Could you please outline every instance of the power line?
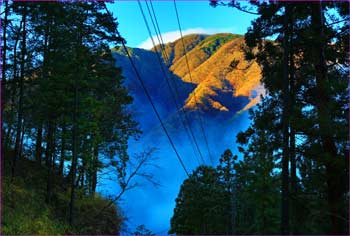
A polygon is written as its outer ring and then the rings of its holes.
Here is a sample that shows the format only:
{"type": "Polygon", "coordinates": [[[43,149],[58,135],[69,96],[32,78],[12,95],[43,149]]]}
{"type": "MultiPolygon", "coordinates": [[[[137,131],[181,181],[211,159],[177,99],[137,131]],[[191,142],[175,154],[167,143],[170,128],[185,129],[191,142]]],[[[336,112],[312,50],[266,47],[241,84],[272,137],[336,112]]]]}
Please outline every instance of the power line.
{"type": "MultiPolygon", "coordinates": [[[[159,42],[161,53],[164,53],[164,57],[166,62],[170,65],[170,60],[165,49],[163,40],[158,22],[153,6],[152,1],[150,0],[150,2],[153,14],[153,18],[151,12],[147,0],[145,1],[147,8],[148,12],[155,30],[157,38],[159,42]],[[154,21],[153,19],[154,16],[154,21]]],[[[183,114],[185,119],[183,122],[183,124],[191,142],[192,142],[192,138],[193,140],[201,159],[204,165],[205,163],[203,156],[191,127],[189,119],[182,105],[181,107],[177,107],[177,110],[180,110],[183,114]]],[[[174,85],[176,95],[178,100],[180,100],[180,97],[177,84],[175,82],[174,77],[172,77],[173,87],[174,85]]],[[[154,46],[154,47],[157,52],[157,49],[155,45],[154,46]]],[[[152,38],[151,33],[150,36],[152,38]]],[[[170,87],[169,85],[169,89],[171,89],[170,87]]]]}
{"type": "MultiPolygon", "coordinates": [[[[132,66],[136,76],[140,83],[152,107],[164,131],[168,139],[170,144],[176,155],[176,156],[185,172],[189,178],[189,174],[185,166],[183,161],[180,156],[168,132],[162,120],[148,91],[141,77],[141,76],[136,67],[125,44],[124,40],[121,40],[121,42],[123,47],[132,66]]],[[[104,7],[112,22],[114,21],[113,17],[107,8],[107,7],[104,1],[103,3],[104,7]]],[[[113,24],[113,26],[117,35],[120,39],[123,39],[122,38],[115,24],[113,24]]]]}
{"type": "MultiPolygon", "coordinates": [[[[189,75],[191,83],[193,83],[192,77],[191,73],[187,56],[187,50],[186,50],[182,32],[181,26],[179,18],[178,10],[177,8],[176,1],[174,0],[174,4],[176,15],[178,25],[180,33],[182,45],[183,45],[185,59],[188,70],[189,75]]],[[[213,166],[212,154],[211,156],[211,154],[207,139],[204,129],[203,122],[201,115],[198,113],[199,120],[201,131],[202,131],[205,142],[208,152],[210,160],[213,166]]],[[[195,100],[195,104],[198,104],[195,91],[194,89],[193,94],[195,100]]]]}
{"type": "MultiPolygon", "coordinates": [[[[140,1],[138,0],[139,9],[140,9],[144,21],[153,45],[155,49],[157,58],[162,72],[166,81],[166,83],[171,94],[171,96],[174,102],[177,109],[178,111],[179,109],[179,105],[176,99],[173,91],[170,85],[169,80],[166,74],[165,70],[163,66],[162,60],[156,48],[156,45],[152,36],[152,32],[151,31],[147,20],[142,7],[140,1]]],[[[180,119],[186,130],[186,128],[184,122],[180,119]]],[[[199,163],[200,163],[196,156],[195,156],[198,162],[199,163]]],[[[153,23],[153,18],[152,21],[153,23]]]]}
{"type": "MultiPolygon", "coordinates": [[[[200,156],[204,164],[204,159],[201,151],[199,147],[198,143],[196,139],[193,131],[190,124],[191,123],[187,114],[186,110],[181,106],[181,110],[184,116],[188,126],[188,128],[194,141],[196,147],[200,156]]],[[[160,36],[161,41],[160,45],[164,52],[164,55],[167,62],[170,66],[170,59],[168,56],[164,46],[165,45],[163,40],[162,36],[158,22],[155,12],[152,2],[152,0],[150,0],[150,3],[154,18],[155,19],[156,27],[160,36]]],[[[180,97],[178,87],[174,81],[173,79],[174,86],[178,97],[179,99],[180,97]]],[[[146,3],[147,5],[147,0],[146,3]]]]}

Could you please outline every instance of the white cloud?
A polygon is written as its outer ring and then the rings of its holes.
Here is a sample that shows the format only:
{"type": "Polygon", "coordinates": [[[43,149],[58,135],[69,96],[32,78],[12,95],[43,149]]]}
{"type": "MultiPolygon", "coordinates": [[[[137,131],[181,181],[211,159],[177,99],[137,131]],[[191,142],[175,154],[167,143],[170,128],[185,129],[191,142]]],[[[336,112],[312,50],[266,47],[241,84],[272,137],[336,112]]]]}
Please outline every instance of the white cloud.
{"type": "MultiPolygon", "coordinates": [[[[183,36],[191,34],[207,34],[226,33],[232,33],[233,29],[232,28],[214,29],[194,28],[190,28],[192,29],[183,30],[182,32],[183,36]]],[[[178,31],[174,31],[162,33],[162,38],[164,43],[167,43],[172,42],[180,38],[181,37],[179,29],[178,31]]],[[[138,48],[149,49],[153,48],[152,38],[149,38],[137,46],[138,48]]],[[[156,45],[159,44],[158,40],[156,35],[152,36],[152,37],[156,45]]]]}

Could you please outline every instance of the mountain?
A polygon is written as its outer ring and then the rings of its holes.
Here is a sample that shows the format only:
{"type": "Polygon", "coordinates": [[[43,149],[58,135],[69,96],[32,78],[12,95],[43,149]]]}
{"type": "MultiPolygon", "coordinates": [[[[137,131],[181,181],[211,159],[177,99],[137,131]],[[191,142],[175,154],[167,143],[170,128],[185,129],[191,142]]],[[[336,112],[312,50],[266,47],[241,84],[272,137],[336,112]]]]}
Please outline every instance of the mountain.
{"type": "MultiPolygon", "coordinates": [[[[202,164],[216,166],[222,153],[229,147],[234,153],[236,149],[234,142],[237,133],[248,128],[250,121],[246,110],[255,105],[264,89],[260,84],[260,70],[256,63],[245,61],[243,52],[244,42],[243,36],[232,34],[220,34],[210,35],[195,34],[184,36],[183,41],[187,52],[185,56],[181,39],[164,45],[169,62],[163,53],[158,59],[159,45],[150,50],[135,48],[127,48],[158,111],[177,150],[184,164],[189,172],[202,164]],[[178,97],[177,104],[173,101],[173,96],[178,97]],[[187,61],[190,67],[191,77],[187,68],[187,61]],[[193,131],[193,137],[188,131],[193,131]],[[169,91],[169,84],[173,91],[169,91]],[[196,141],[199,148],[195,146],[196,141]]],[[[130,140],[128,149],[131,158],[149,147],[154,147],[158,150],[155,155],[159,159],[154,163],[158,168],[150,170],[163,187],[157,188],[150,186],[139,188],[127,194],[124,207],[128,215],[130,224],[139,225],[154,225],[154,217],[170,219],[174,206],[174,202],[182,182],[186,177],[172,148],[139,82],[136,77],[124,50],[120,47],[115,47],[113,51],[117,66],[121,67],[125,79],[125,83],[134,99],[130,110],[138,122],[143,133],[138,140],[130,140]],[[139,212],[143,208],[143,214],[134,214],[139,212]],[[155,203],[149,206],[147,202],[155,203]]]]}
{"type": "MultiPolygon", "coordinates": [[[[176,82],[176,86],[181,88],[179,91],[179,99],[182,107],[188,95],[195,87],[195,85],[185,82],[177,76],[165,65],[164,61],[159,62],[156,52],[137,48],[128,48],[129,52],[142,78],[147,89],[150,93],[150,95],[155,103],[160,106],[167,112],[174,111],[175,105],[174,107],[171,101],[171,93],[168,86],[168,82],[165,77],[169,78],[173,81],[168,81],[172,89],[176,82]]],[[[122,68],[123,74],[126,79],[125,84],[135,99],[134,104],[143,104],[147,98],[144,95],[144,91],[133,70],[123,48],[119,47],[114,49],[114,55],[117,61],[117,66],[122,68]]]]}
{"type": "MultiPolygon", "coordinates": [[[[135,48],[128,49],[154,101],[163,112],[171,114],[177,110],[176,105],[173,101],[173,97],[176,97],[178,91],[178,105],[189,111],[197,111],[204,112],[211,116],[232,115],[245,110],[255,105],[259,101],[260,95],[265,92],[260,83],[261,72],[259,67],[256,62],[249,62],[245,60],[243,49],[245,44],[243,36],[229,33],[219,33],[221,34],[209,35],[195,34],[184,36],[183,41],[179,39],[173,42],[165,44],[164,46],[167,57],[163,53],[161,56],[161,64],[163,64],[163,72],[157,54],[160,50],[160,44],[150,50],[135,48]],[[185,44],[186,54],[184,53],[183,44],[185,44]],[[173,89],[173,95],[169,89],[169,86],[173,89]],[[164,74],[168,77],[168,81],[164,78],[164,74]],[[189,74],[188,67],[191,69],[189,74]],[[169,61],[165,60],[169,57],[169,61]]],[[[135,103],[138,107],[145,102],[143,92],[137,80],[124,51],[120,46],[113,49],[117,62],[117,66],[122,67],[124,76],[126,77],[126,84],[135,99],[135,103]]]]}

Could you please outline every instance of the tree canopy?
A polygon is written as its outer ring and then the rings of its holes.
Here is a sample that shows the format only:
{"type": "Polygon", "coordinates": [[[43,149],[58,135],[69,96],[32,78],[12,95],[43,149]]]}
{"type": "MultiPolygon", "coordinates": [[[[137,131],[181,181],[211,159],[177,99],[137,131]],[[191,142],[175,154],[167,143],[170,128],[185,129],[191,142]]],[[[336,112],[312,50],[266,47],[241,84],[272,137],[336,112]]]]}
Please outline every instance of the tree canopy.
{"type": "MultiPolygon", "coordinates": [[[[257,61],[263,71],[261,81],[267,91],[256,108],[250,110],[251,125],[246,131],[238,133],[236,140],[240,154],[236,160],[227,150],[216,171],[211,169],[213,177],[221,174],[221,180],[227,184],[226,190],[231,190],[233,194],[223,202],[219,200],[208,208],[205,202],[193,209],[195,203],[186,205],[195,196],[198,202],[206,198],[194,193],[195,185],[191,188],[187,186],[194,181],[199,168],[183,184],[176,202],[176,206],[172,220],[172,232],[184,234],[209,233],[202,228],[190,228],[195,223],[187,223],[196,218],[191,212],[200,212],[215,206],[225,206],[232,209],[233,216],[225,227],[233,226],[232,232],[239,234],[347,234],[349,218],[349,153],[347,128],[349,124],[349,92],[347,79],[349,72],[349,23],[348,2],[327,2],[297,3],[272,1],[254,2],[247,6],[236,1],[225,2],[219,1],[211,1],[211,6],[224,6],[233,7],[247,13],[258,15],[245,35],[245,59],[257,61]]],[[[217,227],[221,224],[213,220],[217,227]]],[[[212,184],[214,189],[220,185],[212,184]]],[[[213,183],[220,178],[213,178],[213,183]]],[[[222,230],[215,233],[229,232],[222,230]]]]}
{"type": "MultiPolygon", "coordinates": [[[[5,175],[10,175],[13,182],[24,177],[22,169],[26,159],[36,162],[37,166],[45,170],[47,174],[41,176],[46,180],[42,186],[45,193],[45,202],[50,206],[58,204],[57,200],[63,190],[69,197],[68,211],[58,211],[58,216],[68,221],[72,231],[77,229],[82,233],[95,232],[93,228],[85,227],[79,217],[81,208],[81,195],[94,197],[100,174],[102,169],[108,169],[115,172],[116,180],[126,178],[129,159],[127,151],[129,138],[138,136],[140,132],[128,109],[133,100],[124,86],[120,68],[115,67],[115,61],[110,49],[110,45],[119,44],[123,39],[116,36],[117,23],[105,10],[103,2],[40,2],[31,3],[6,1],[4,21],[2,21],[4,42],[2,76],[3,95],[2,106],[3,110],[2,141],[4,157],[7,166],[5,175]]],[[[113,223],[110,229],[98,228],[103,232],[118,233],[119,228],[113,223]]],[[[109,205],[107,201],[100,201],[95,213],[109,205]]],[[[116,207],[113,213],[118,220],[116,207]]],[[[111,213],[111,206],[104,209],[111,213]]]]}

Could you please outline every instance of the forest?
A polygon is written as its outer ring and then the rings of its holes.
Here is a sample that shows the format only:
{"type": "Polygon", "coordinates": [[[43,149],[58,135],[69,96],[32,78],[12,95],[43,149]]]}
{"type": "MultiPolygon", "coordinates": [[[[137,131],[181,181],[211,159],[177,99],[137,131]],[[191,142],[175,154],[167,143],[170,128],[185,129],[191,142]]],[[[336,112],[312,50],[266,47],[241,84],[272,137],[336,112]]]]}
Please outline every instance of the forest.
{"type": "MultiPolygon", "coordinates": [[[[139,176],[156,185],[157,181],[147,168],[158,164],[153,154],[155,149],[145,149],[132,159],[128,153],[130,140],[138,140],[143,131],[130,108],[135,99],[126,86],[122,68],[115,65],[119,57],[113,55],[120,47],[133,64],[125,40],[118,30],[118,16],[113,16],[103,1],[73,1],[43,2],[3,1],[1,6],[1,119],[1,233],[6,235],[25,234],[74,234],[81,235],[108,234],[118,235],[124,232],[127,218],[119,203],[126,192],[136,187],[133,180],[139,176]],[[106,175],[113,178],[120,190],[114,197],[104,195],[97,189],[106,175]]],[[[191,235],[349,235],[349,36],[349,2],[335,1],[294,2],[276,1],[253,1],[249,2],[212,0],[205,3],[214,8],[233,8],[256,17],[243,37],[244,61],[257,64],[261,70],[261,82],[266,92],[260,95],[260,102],[249,109],[249,128],[231,136],[231,140],[238,146],[238,152],[228,149],[217,158],[216,164],[200,165],[186,173],[186,177],[179,189],[167,234],[191,235]]],[[[126,234],[141,235],[155,235],[144,224],[126,234]]],[[[222,44],[235,39],[240,35],[214,36],[222,44]]],[[[153,49],[167,60],[166,46],[161,44],[153,49]]],[[[232,60],[229,71],[240,70],[240,61],[232,60]]],[[[195,109],[198,102],[195,96],[191,103],[181,111],[195,109]]],[[[217,48],[211,44],[206,53],[208,59],[217,48]]],[[[185,44],[181,49],[186,57],[185,44]]],[[[208,42],[201,38],[198,44],[208,42]]],[[[138,77],[137,68],[132,64],[138,77]]],[[[161,123],[167,136],[166,127],[161,123]]],[[[179,65],[179,71],[185,70],[179,65]]]]}

